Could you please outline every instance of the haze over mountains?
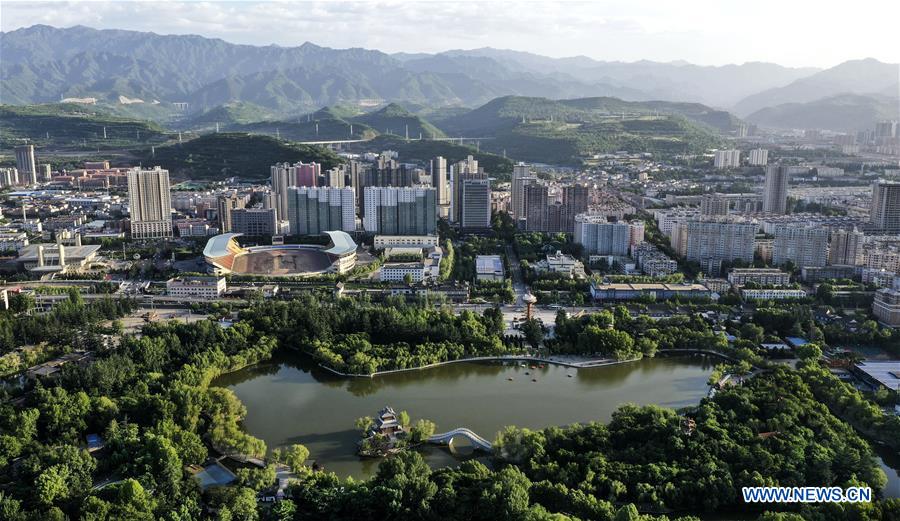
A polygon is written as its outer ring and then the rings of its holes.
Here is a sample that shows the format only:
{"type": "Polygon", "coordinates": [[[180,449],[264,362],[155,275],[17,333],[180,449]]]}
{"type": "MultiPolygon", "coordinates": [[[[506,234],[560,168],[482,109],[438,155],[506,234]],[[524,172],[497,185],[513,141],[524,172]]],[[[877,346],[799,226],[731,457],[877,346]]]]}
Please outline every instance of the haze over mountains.
{"type": "Polygon", "coordinates": [[[0,34],[0,103],[13,104],[56,102],[62,98],[90,96],[115,103],[122,96],[149,101],[188,102],[195,113],[232,102],[247,102],[278,114],[301,115],[329,105],[343,104],[399,102],[405,106],[446,107],[477,107],[501,96],[514,95],[557,99],[612,97],[633,101],[657,100],[695,102],[726,110],[768,126],[800,126],[794,118],[804,121],[804,110],[820,110],[822,99],[856,94],[856,106],[879,108],[858,113],[846,109],[829,124],[837,129],[862,128],[876,114],[882,114],[898,93],[898,65],[864,59],[847,62],[826,70],[811,68],[789,68],[770,63],[713,66],[643,61],[630,63],[598,61],[587,57],[551,58],[523,52],[493,49],[456,50],[435,54],[387,54],[376,50],[324,48],[308,43],[295,47],[239,45],[198,36],[168,35],[117,30],[97,30],[81,26],[62,29],[39,25],[0,34]]]}

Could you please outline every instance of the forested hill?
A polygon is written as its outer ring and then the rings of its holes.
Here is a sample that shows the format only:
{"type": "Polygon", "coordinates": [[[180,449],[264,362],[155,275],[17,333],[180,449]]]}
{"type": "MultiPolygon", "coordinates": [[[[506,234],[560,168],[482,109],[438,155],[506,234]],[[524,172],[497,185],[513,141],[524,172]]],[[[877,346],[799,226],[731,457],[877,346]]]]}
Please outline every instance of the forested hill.
{"type": "Polygon", "coordinates": [[[343,162],[338,156],[326,148],[295,143],[276,139],[268,136],[239,133],[211,133],[180,144],[177,143],[156,148],[154,154],[147,150],[143,151],[145,164],[159,165],[169,170],[175,177],[187,179],[222,179],[234,176],[247,179],[265,179],[270,175],[269,166],[280,162],[314,161],[322,164],[322,169],[329,169],[343,162]]]}
{"type": "Polygon", "coordinates": [[[76,148],[81,149],[108,149],[161,143],[168,139],[164,129],[155,123],[114,115],[100,108],[71,104],[47,104],[26,106],[0,105],[0,146],[6,150],[23,143],[31,143],[39,147],[48,147],[54,149],[76,148]]]}
{"type": "Polygon", "coordinates": [[[557,101],[548,99],[509,96],[499,98],[471,111],[442,120],[438,123],[448,134],[491,138],[481,144],[484,150],[530,162],[557,164],[576,164],[593,155],[624,150],[664,155],[704,152],[720,143],[720,134],[710,123],[697,121],[700,116],[727,128],[731,119],[726,113],[719,115],[711,109],[705,112],[690,104],[632,104],[608,98],[599,98],[557,101]]]}

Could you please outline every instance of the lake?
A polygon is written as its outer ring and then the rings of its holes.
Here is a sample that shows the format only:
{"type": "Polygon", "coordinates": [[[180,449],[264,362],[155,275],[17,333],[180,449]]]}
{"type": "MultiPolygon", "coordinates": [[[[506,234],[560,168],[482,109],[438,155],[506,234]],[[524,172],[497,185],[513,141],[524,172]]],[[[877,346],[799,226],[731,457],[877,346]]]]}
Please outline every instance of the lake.
{"type": "MultiPolygon", "coordinates": [[[[309,449],[311,459],[342,476],[367,477],[377,469],[378,460],[361,460],[354,453],[361,434],[354,428],[354,421],[361,416],[373,416],[386,405],[408,412],[412,420],[426,418],[436,422],[438,433],[461,427],[467,427],[490,441],[506,424],[535,429],[595,420],[607,422],[615,409],[624,403],[653,404],[675,408],[696,404],[707,392],[707,379],[718,360],[700,356],[652,358],[618,365],[581,369],[550,365],[535,370],[512,362],[465,362],[371,378],[341,378],[322,369],[307,357],[299,355],[279,358],[218,378],[214,384],[232,389],[248,410],[243,427],[251,434],[264,440],[270,449],[300,442],[309,449]]],[[[449,465],[480,454],[465,450],[465,440],[454,440],[455,451],[435,446],[422,450],[426,460],[434,467],[449,465]]]]}

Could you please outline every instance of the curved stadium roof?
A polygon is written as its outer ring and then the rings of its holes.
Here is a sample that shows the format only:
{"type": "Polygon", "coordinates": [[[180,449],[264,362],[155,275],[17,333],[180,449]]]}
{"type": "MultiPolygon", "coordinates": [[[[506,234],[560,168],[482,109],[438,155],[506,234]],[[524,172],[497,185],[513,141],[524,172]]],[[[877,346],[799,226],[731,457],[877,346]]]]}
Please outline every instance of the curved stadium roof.
{"type": "Polygon", "coordinates": [[[234,238],[243,235],[239,233],[224,233],[213,237],[208,240],[204,249],[203,254],[205,257],[214,258],[225,256],[231,253],[228,249],[229,242],[234,238]]]}
{"type": "Polygon", "coordinates": [[[357,245],[350,236],[350,235],[343,231],[327,231],[324,233],[328,234],[332,242],[332,246],[324,251],[328,254],[340,256],[352,253],[357,250],[357,245]]]}

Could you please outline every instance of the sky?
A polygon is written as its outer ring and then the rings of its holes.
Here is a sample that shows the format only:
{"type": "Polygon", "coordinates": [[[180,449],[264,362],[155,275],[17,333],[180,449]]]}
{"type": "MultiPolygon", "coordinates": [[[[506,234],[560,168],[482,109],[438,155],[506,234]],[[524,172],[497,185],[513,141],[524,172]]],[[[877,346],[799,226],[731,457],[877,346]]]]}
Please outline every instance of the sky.
{"type": "Polygon", "coordinates": [[[129,1],[27,2],[3,0],[0,4],[0,28],[4,32],[37,24],[65,27],[76,25],[155,32],[159,34],[197,34],[242,44],[296,46],[307,41],[333,48],[361,47],[389,52],[428,52],[485,47],[512,49],[556,57],[581,55],[608,61],[684,61],[705,65],[767,61],[789,66],[830,67],[846,60],[872,57],[887,62],[900,63],[900,45],[897,38],[900,3],[895,0],[855,0],[851,2],[796,0],[629,0],[494,2],[477,1],[361,2],[322,1],[318,2],[275,1],[261,2],[225,1],[149,2],[129,1]]]}

